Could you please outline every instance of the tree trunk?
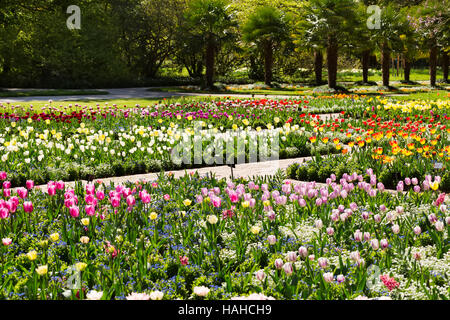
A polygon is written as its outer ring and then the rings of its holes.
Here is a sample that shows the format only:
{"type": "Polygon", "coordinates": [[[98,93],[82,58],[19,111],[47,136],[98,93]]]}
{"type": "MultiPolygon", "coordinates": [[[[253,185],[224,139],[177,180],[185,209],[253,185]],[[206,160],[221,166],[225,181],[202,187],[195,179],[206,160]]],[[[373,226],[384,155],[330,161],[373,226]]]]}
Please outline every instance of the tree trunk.
{"type": "Polygon", "coordinates": [[[273,49],[271,41],[267,41],[264,46],[264,50],[265,64],[264,76],[265,84],[269,86],[271,85],[272,80],[272,76],[273,56],[273,49]]]}
{"type": "Polygon", "coordinates": [[[435,87],[436,85],[436,79],[437,59],[437,55],[438,49],[435,43],[433,43],[430,48],[429,66],[430,82],[430,86],[435,87]]]}
{"type": "Polygon", "coordinates": [[[381,56],[382,76],[383,86],[389,87],[389,84],[390,70],[389,66],[390,62],[390,50],[387,42],[386,41],[382,43],[381,50],[381,56]]]}
{"type": "Polygon", "coordinates": [[[404,64],[404,80],[407,84],[408,83],[410,82],[410,78],[411,62],[409,58],[407,57],[405,57],[404,64]]]}
{"type": "Polygon", "coordinates": [[[213,87],[214,81],[214,66],[215,60],[214,62],[215,56],[215,48],[213,43],[209,42],[207,45],[206,52],[206,87],[211,88],[213,87]]]}
{"type": "Polygon", "coordinates": [[[363,83],[368,83],[368,76],[369,66],[370,50],[364,50],[362,54],[362,67],[363,79],[363,83]]]}
{"type": "Polygon", "coordinates": [[[327,51],[327,57],[328,79],[328,84],[329,88],[336,88],[337,72],[338,47],[338,44],[336,38],[332,35],[331,34],[328,38],[327,51]]]}
{"type": "Polygon", "coordinates": [[[314,53],[314,62],[315,80],[315,84],[318,86],[322,84],[322,77],[323,59],[323,55],[321,51],[322,50],[315,50],[314,53]]]}
{"type": "Polygon", "coordinates": [[[442,61],[443,77],[443,81],[446,83],[450,82],[448,80],[449,58],[449,57],[447,52],[443,50],[442,51],[442,61]]]}

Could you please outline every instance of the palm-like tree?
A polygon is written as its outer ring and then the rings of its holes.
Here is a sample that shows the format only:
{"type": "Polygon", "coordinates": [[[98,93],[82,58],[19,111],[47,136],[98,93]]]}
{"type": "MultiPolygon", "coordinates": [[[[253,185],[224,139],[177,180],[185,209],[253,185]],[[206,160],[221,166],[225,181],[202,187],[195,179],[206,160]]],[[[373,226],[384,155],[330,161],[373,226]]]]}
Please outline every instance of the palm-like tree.
{"type": "Polygon", "coordinates": [[[263,50],[264,54],[264,72],[265,84],[271,85],[272,79],[273,55],[274,48],[283,41],[289,39],[289,20],[288,16],[278,9],[268,6],[264,6],[256,9],[249,17],[242,29],[243,37],[244,41],[249,42],[253,42],[257,44],[259,48],[263,50]]]}
{"type": "Polygon", "coordinates": [[[188,8],[185,13],[185,17],[188,28],[193,36],[201,40],[204,46],[205,50],[206,78],[206,86],[212,89],[214,81],[214,74],[215,56],[220,47],[220,44],[233,38],[234,30],[237,24],[232,13],[230,13],[228,2],[227,0],[193,0],[188,3],[188,8]]]}
{"type": "Polygon", "coordinates": [[[389,4],[382,8],[381,17],[381,28],[377,29],[369,30],[371,38],[378,46],[381,54],[382,82],[384,87],[389,87],[390,73],[389,69],[391,53],[393,51],[401,52],[403,48],[400,36],[405,34],[408,28],[408,24],[399,7],[395,4],[389,4]]]}
{"type": "Polygon", "coordinates": [[[436,86],[436,80],[437,58],[439,51],[439,47],[444,48],[449,47],[449,36],[450,12],[447,4],[440,0],[429,0],[418,7],[418,9],[414,16],[410,17],[412,27],[414,27],[422,42],[429,50],[430,85],[431,86],[436,86]]]}
{"type": "Polygon", "coordinates": [[[355,13],[356,4],[354,0],[310,0],[308,5],[305,6],[306,13],[305,18],[305,27],[309,34],[319,37],[326,43],[326,56],[328,71],[328,86],[333,89],[336,89],[338,51],[341,44],[348,43],[355,27],[358,23],[357,17],[355,13]]]}

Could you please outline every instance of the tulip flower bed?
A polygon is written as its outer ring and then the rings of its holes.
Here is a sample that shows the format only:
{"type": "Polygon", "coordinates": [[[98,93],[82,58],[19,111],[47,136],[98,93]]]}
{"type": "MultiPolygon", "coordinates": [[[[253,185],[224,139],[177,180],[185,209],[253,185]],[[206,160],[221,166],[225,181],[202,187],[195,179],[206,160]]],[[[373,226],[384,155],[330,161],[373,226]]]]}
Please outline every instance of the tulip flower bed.
{"type": "MultiPolygon", "coordinates": [[[[335,174],[339,180],[345,172],[353,172],[362,173],[371,167],[374,174],[386,187],[391,188],[403,189],[402,185],[396,186],[397,182],[403,180],[419,179],[422,183],[427,175],[440,176],[441,191],[450,192],[450,170],[449,161],[450,147],[448,143],[449,100],[432,102],[409,102],[395,103],[378,99],[381,105],[345,112],[344,119],[336,119],[331,125],[326,123],[319,124],[318,129],[309,139],[312,145],[325,139],[330,140],[333,134],[341,139],[332,139],[339,146],[341,141],[346,144],[341,148],[342,156],[335,157],[316,156],[313,160],[301,165],[295,164],[288,169],[288,176],[294,179],[305,181],[319,181],[324,182],[331,174],[335,174]],[[341,136],[334,134],[338,129],[341,136]]],[[[416,187],[417,193],[421,187],[416,187]]],[[[425,188],[430,187],[425,183],[425,188]]]]}
{"type": "Polygon", "coordinates": [[[323,187],[311,182],[295,185],[272,179],[257,178],[252,181],[240,180],[232,182],[193,174],[177,179],[170,175],[161,174],[157,181],[113,186],[96,181],[83,186],[78,182],[73,190],[61,182],[50,182],[46,192],[37,189],[31,181],[27,181],[27,187],[11,190],[9,180],[4,181],[0,200],[1,264],[0,299],[322,299],[450,299],[450,261],[448,233],[450,229],[449,197],[437,190],[393,194],[376,187],[378,182],[370,170],[362,174],[347,174],[338,183],[332,175],[323,187]],[[368,177],[373,183],[363,182],[368,177]]]}
{"type": "MultiPolygon", "coordinates": [[[[197,134],[202,134],[202,139],[207,141],[221,134],[225,140],[236,139],[243,132],[252,136],[280,134],[280,143],[279,156],[283,158],[306,156],[311,155],[311,147],[306,143],[308,136],[305,131],[313,127],[308,124],[320,121],[312,115],[302,112],[299,117],[299,110],[308,105],[308,101],[235,100],[237,101],[218,101],[210,103],[174,104],[131,108],[112,106],[85,107],[69,105],[65,107],[32,107],[8,106],[0,118],[0,170],[7,171],[13,186],[23,186],[26,180],[31,178],[38,183],[44,183],[50,180],[66,180],[89,179],[159,171],[163,169],[179,169],[194,166],[188,164],[183,167],[175,165],[171,158],[171,151],[185,136],[193,137],[197,134]],[[194,132],[194,125],[201,123],[202,132],[194,132]],[[299,125],[305,118],[308,128],[299,125]]],[[[315,151],[322,154],[338,152],[332,143],[315,146],[315,151]]]]}
{"type": "Polygon", "coordinates": [[[344,171],[361,172],[371,167],[387,187],[393,187],[393,181],[416,177],[422,181],[426,174],[443,176],[443,190],[447,191],[450,183],[449,169],[448,120],[449,100],[399,102],[380,97],[336,96],[324,97],[308,100],[222,100],[181,104],[158,104],[146,107],[88,106],[71,105],[58,107],[48,106],[33,107],[7,106],[1,115],[0,124],[0,170],[7,171],[13,186],[24,186],[27,179],[32,179],[39,184],[52,180],[87,180],[108,177],[211,165],[204,162],[195,164],[191,157],[191,163],[176,164],[171,157],[173,149],[186,137],[192,139],[201,135],[203,150],[209,147],[216,148],[218,141],[233,141],[236,157],[243,155],[247,160],[250,143],[246,141],[246,151],[238,151],[237,140],[240,134],[244,133],[250,137],[279,135],[279,158],[291,158],[317,155],[315,163],[297,173],[297,168],[289,170],[292,178],[322,181],[332,173],[337,174],[339,179],[344,171]],[[322,155],[343,152],[345,163],[340,159],[333,162],[337,165],[323,165],[323,161],[329,161],[322,155]],[[317,114],[342,110],[336,117],[324,119],[317,114]],[[307,176],[306,171],[313,173],[307,176]]]}

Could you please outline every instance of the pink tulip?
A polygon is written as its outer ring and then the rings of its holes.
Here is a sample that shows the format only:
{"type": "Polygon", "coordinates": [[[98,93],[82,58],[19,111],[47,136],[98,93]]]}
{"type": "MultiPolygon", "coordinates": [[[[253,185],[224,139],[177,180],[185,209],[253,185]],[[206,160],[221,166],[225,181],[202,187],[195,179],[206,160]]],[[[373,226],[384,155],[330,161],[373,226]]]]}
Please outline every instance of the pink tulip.
{"type": "Polygon", "coordinates": [[[331,219],[334,223],[335,222],[339,220],[339,213],[337,212],[332,212],[331,219]]]}
{"type": "Polygon", "coordinates": [[[371,246],[374,250],[378,250],[379,248],[379,241],[376,239],[372,239],[371,242],[371,246]]]}
{"type": "Polygon", "coordinates": [[[86,204],[91,205],[95,205],[93,206],[97,205],[97,200],[93,194],[88,194],[85,196],[85,200],[86,204]]]}
{"type": "Polygon", "coordinates": [[[400,229],[399,225],[396,224],[392,226],[392,230],[394,234],[398,234],[400,230],[400,229]]]}
{"type": "Polygon", "coordinates": [[[416,235],[420,235],[421,234],[421,230],[420,226],[415,226],[413,230],[416,235]]]}
{"type": "Polygon", "coordinates": [[[3,171],[0,171],[0,180],[2,180],[2,181],[7,179],[7,173],[3,171]]]}
{"type": "Polygon", "coordinates": [[[282,192],[286,193],[284,194],[289,194],[291,191],[291,185],[289,184],[283,184],[282,187],[282,192]]]}
{"type": "Polygon", "coordinates": [[[437,231],[442,232],[444,228],[444,224],[443,222],[439,220],[439,222],[438,220],[435,224],[435,227],[437,231]]]}
{"type": "Polygon", "coordinates": [[[69,208],[69,212],[72,217],[77,218],[79,215],[79,208],[77,206],[73,206],[69,208]]]}
{"type": "Polygon", "coordinates": [[[436,223],[437,219],[436,215],[434,214],[430,214],[428,217],[430,223],[432,224],[436,223]]]}
{"type": "Polygon", "coordinates": [[[141,199],[144,204],[147,204],[151,202],[151,198],[150,193],[149,195],[146,191],[145,193],[143,192],[140,196],[141,199]]]}
{"type": "Polygon", "coordinates": [[[353,251],[352,253],[351,251],[349,258],[350,256],[350,259],[356,262],[360,260],[360,255],[359,251],[353,251]]]}
{"type": "Polygon", "coordinates": [[[31,213],[33,210],[33,205],[31,201],[25,201],[23,204],[24,212],[29,213],[31,213]]]}
{"type": "Polygon", "coordinates": [[[26,183],[26,188],[29,190],[33,189],[34,185],[34,181],[32,180],[27,180],[26,183]]]}
{"type": "Polygon", "coordinates": [[[93,195],[95,192],[95,185],[91,183],[92,184],[87,184],[86,187],[86,194],[91,195],[93,195]]]}
{"type": "Polygon", "coordinates": [[[333,281],[334,277],[332,273],[328,272],[329,273],[325,273],[323,276],[323,277],[325,281],[325,282],[329,283],[333,281]]]}
{"type": "Polygon", "coordinates": [[[87,216],[94,216],[95,214],[95,206],[91,205],[87,205],[86,207],[85,205],[85,211],[87,216]]]}
{"type": "Polygon", "coordinates": [[[375,222],[380,223],[381,221],[381,216],[378,214],[377,214],[373,217],[375,221],[375,222]]]}
{"type": "Polygon", "coordinates": [[[292,251],[288,252],[286,256],[286,260],[290,262],[295,262],[297,260],[297,256],[296,252],[292,251]]]}
{"type": "Polygon", "coordinates": [[[12,199],[14,198],[9,199],[11,200],[6,201],[6,206],[10,213],[15,213],[17,208],[18,202],[17,200],[17,202],[12,199]]]}
{"type": "Polygon", "coordinates": [[[262,270],[260,270],[256,272],[256,277],[259,281],[263,281],[264,280],[266,276],[264,271],[262,270]]]}
{"type": "Polygon", "coordinates": [[[114,198],[110,198],[110,200],[112,207],[116,208],[120,206],[120,201],[122,200],[118,197],[112,197],[114,198]]]}
{"type": "Polygon", "coordinates": [[[232,191],[229,195],[230,201],[233,203],[237,203],[239,200],[238,194],[236,192],[232,191]]]}
{"type": "Polygon", "coordinates": [[[49,186],[47,191],[48,195],[52,196],[56,194],[56,187],[52,185],[53,186],[49,186]]]}
{"type": "Polygon", "coordinates": [[[215,208],[219,208],[221,205],[221,198],[217,197],[213,197],[215,198],[211,199],[212,201],[212,203],[215,208]]]}
{"type": "Polygon", "coordinates": [[[136,201],[136,200],[133,195],[129,195],[128,197],[127,195],[126,201],[128,206],[131,207],[135,205],[136,201]]]}
{"type": "Polygon", "coordinates": [[[302,246],[298,249],[298,251],[301,257],[306,258],[308,254],[308,251],[306,247],[302,246]]]}
{"type": "Polygon", "coordinates": [[[9,217],[9,213],[8,209],[4,208],[0,208],[0,217],[1,219],[5,219],[9,217]]]}
{"type": "Polygon", "coordinates": [[[288,276],[292,274],[293,272],[293,267],[291,263],[289,262],[288,262],[284,264],[282,268],[283,268],[284,271],[288,276]]]}
{"type": "Polygon", "coordinates": [[[64,203],[65,207],[69,208],[75,205],[76,205],[75,200],[74,198],[69,198],[65,200],[64,203]]]}
{"type": "Polygon", "coordinates": [[[359,229],[357,230],[356,230],[354,234],[354,238],[356,242],[361,242],[362,240],[363,234],[359,229]]]}
{"type": "Polygon", "coordinates": [[[328,265],[328,259],[322,257],[318,259],[318,263],[321,268],[326,268],[328,265]]]}
{"type": "Polygon", "coordinates": [[[63,190],[65,187],[65,183],[62,181],[58,181],[55,186],[57,190],[63,190]]]}
{"type": "Polygon", "coordinates": [[[283,260],[278,258],[278,259],[275,260],[274,263],[275,268],[279,270],[283,267],[283,260]]]}
{"type": "Polygon", "coordinates": [[[304,207],[308,204],[306,202],[302,197],[299,201],[299,202],[300,207],[304,207]]]}
{"type": "Polygon", "coordinates": [[[362,218],[366,221],[367,221],[369,217],[369,213],[366,211],[365,210],[362,214],[362,218]]]}
{"type": "Polygon", "coordinates": [[[17,189],[17,193],[21,199],[25,199],[26,198],[28,194],[28,190],[25,188],[21,187],[17,189]]]}
{"type": "Polygon", "coordinates": [[[268,243],[271,245],[274,245],[277,241],[276,236],[274,235],[269,235],[267,241],[268,239],[268,243]]]}

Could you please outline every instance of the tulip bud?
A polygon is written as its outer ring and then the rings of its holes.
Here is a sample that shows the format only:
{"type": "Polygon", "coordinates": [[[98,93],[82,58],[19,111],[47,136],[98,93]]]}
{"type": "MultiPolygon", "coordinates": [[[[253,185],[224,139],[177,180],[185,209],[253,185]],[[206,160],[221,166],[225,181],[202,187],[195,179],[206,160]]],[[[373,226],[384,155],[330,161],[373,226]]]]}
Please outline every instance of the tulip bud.
{"type": "Polygon", "coordinates": [[[394,234],[398,234],[400,230],[400,229],[399,225],[396,224],[392,226],[392,230],[394,234]]]}
{"type": "Polygon", "coordinates": [[[273,235],[269,235],[268,237],[268,241],[270,245],[274,245],[277,241],[276,237],[273,235]]]}
{"type": "Polygon", "coordinates": [[[388,247],[388,243],[387,239],[382,239],[380,242],[381,247],[382,249],[386,249],[388,247]]]}
{"type": "Polygon", "coordinates": [[[298,249],[298,251],[301,257],[306,258],[308,253],[308,251],[306,247],[302,246],[298,249]]]}
{"type": "Polygon", "coordinates": [[[263,281],[264,280],[266,275],[265,274],[264,270],[260,270],[256,272],[256,277],[259,281],[263,281]]]}
{"type": "Polygon", "coordinates": [[[323,277],[325,281],[325,282],[329,283],[333,281],[334,275],[333,277],[333,273],[327,272],[329,273],[325,273],[323,276],[323,277]]]}
{"type": "Polygon", "coordinates": [[[421,230],[420,226],[415,226],[413,230],[416,235],[420,235],[421,234],[421,230]]]}
{"type": "Polygon", "coordinates": [[[290,252],[288,252],[286,256],[286,260],[290,262],[295,262],[297,260],[297,256],[296,252],[292,251],[290,252]]]}
{"type": "Polygon", "coordinates": [[[282,268],[283,268],[284,271],[288,276],[292,274],[293,272],[293,267],[291,263],[289,262],[288,262],[284,264],[282,268]]]}
{"type": "Polygon", "coordinates": [[[379,248],[379,241],[376,239],[372,239],[371,242],[371,246],[373,249],[374,250],[378,250],[379,248]]]}
{"type": "Polygon", "coordinates": [[[283,263],[284,263],[282,259],[276,259],[274,262],[275,268],[279,270],[283,267],[283,263]]]}
{"type": "Polygon", "coordinates": [[[332,236],[334,233],[334,229],[332,227],[328,227],[326,230],[327,234],[330,236],[332,236]]]}

